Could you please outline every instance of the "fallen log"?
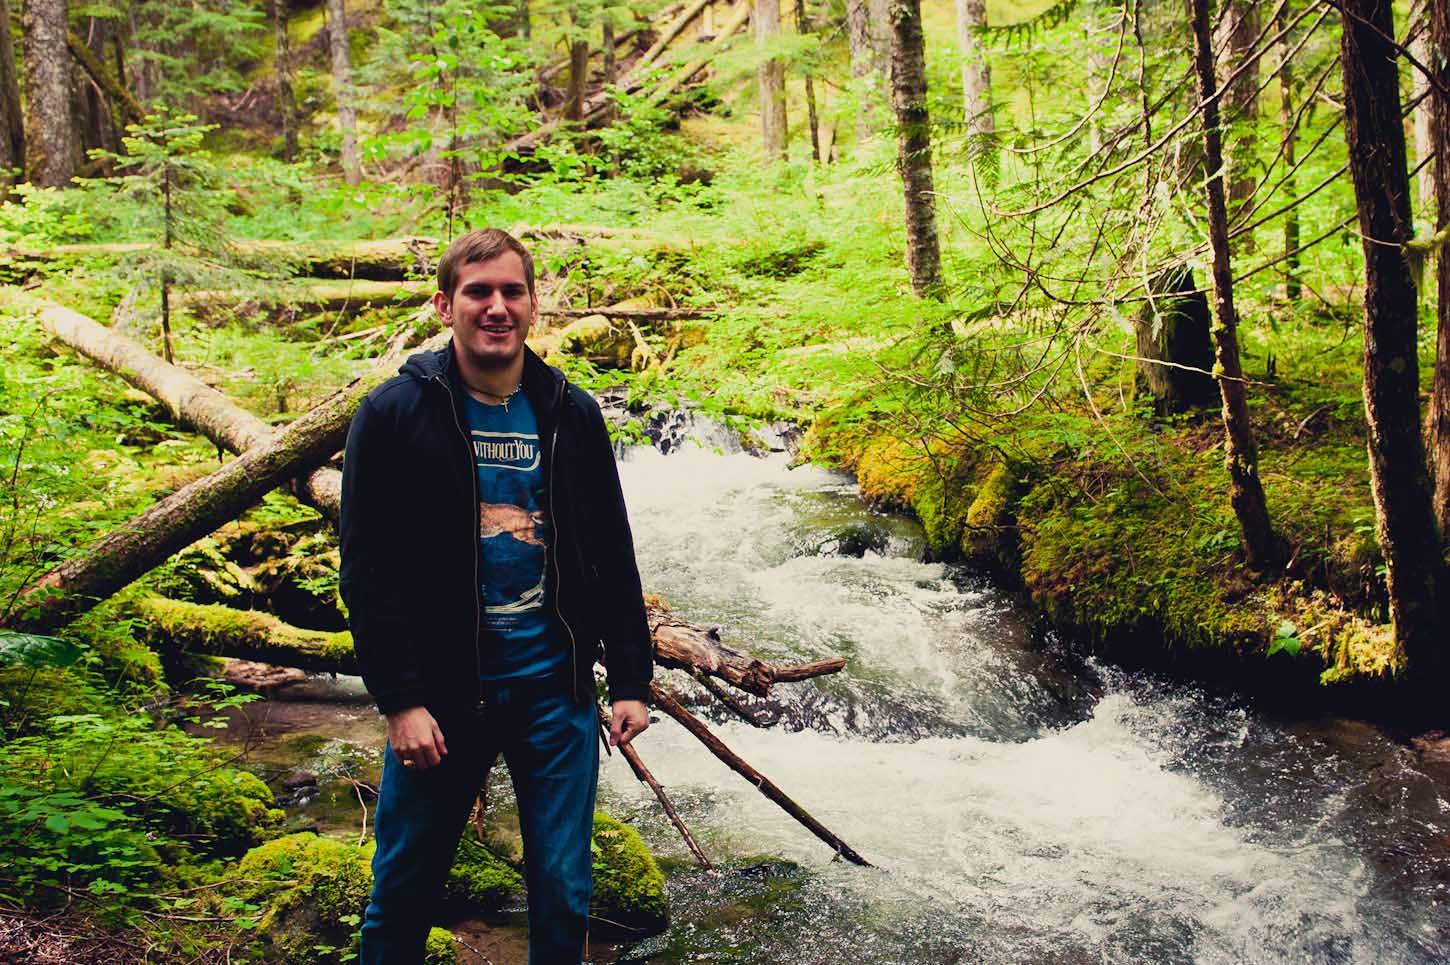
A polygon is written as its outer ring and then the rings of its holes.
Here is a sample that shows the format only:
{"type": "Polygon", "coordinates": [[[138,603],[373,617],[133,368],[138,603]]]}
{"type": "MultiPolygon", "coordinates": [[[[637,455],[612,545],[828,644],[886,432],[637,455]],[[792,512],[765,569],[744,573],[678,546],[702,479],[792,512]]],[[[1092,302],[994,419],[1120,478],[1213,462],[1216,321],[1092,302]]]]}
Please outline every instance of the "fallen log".
{"type": "MultiPolygon", "coordinates": [[[[362,240],[331,240],[304,242],[273,240],[244,240],[231,242],[231,249],[243,260],[250,256],[260,261],[282,261],[298,276],[307,277],[380,281],[403,281],[410,277],[431,278],[442,250],[439,240],[426,237],[407,237],[396,239],[362,240]]],[[[145,242],[124,243],[81,243],[61,245],[46,249],[13,248],[8,251],[8,257],[41,260],[64,255],[91,256],[118,256],[152,249],[158,246],[145,242]]]]}
{"type": "Polygon", "coordinates": [[[729,40],[745,25],[753,7],[752,3],[742,3],[737,11],[725,23],[706,54],[692,60],[675,72],[662,84],[651,92],[645,103],[650,106],[657,106],[713,61],[721,52],[729,40]]]}
{"type": "Polygon", "coordinates": [[[662,31],[655,42],[636,62],[631,69],[631,76],[626,81],[640,77],[654,62],[685,30],[713,0],[695,0],[683,12],[662,31]]]}
{"type": "MultiPolygon", "coordinates": [[[[21,296],[36,312],[41,325],[57,339],[160,402],[176,422],[196,429],[221,448],[237,454],[274,439],[275,429],[186,371],[155,356],[130,339],[73,310],[42,299],[21,296]]],[[[306,475],[299,487],[298,496],[336,522],[340,512],[340,472],[327,466],[306,475]]]]}
{"type": "MultiPolygon", "coordinates": [[[[13,628],[41,632],[54,630],[163,562],[166,558],[239,515],[270,490],[315,468],[343,446],[353,413],[369,391],[395,373],[391,360],[350,383],[264,444],[253,447],[214,473],[194,481],[92,544],[86,551],[54,568],[23,593],[8,624],[13,628]]],[[[424,344],[424,348],[440,348],[448,339],[445,331],[424,344]]]]}
{"type": "MultiPolygon", "coordinates": [[[[314,671],[348,674],[358,673],[349,632],[312,631],[294,627],[262,611],[246,611],[215,604],[199,604],[153,597],[139,603],[139,611],[157,641],[194,653],[262,661],[314,671]]],[[[665,609],[657,603],[647,603],[658,665],[681,669],[697,677],[711,676],[736,686],[742,665],[751,668],[751,692],[766,696],[771,683],[788,678],[801,679],[799,667],[778,666],[751,658],[722,645],[711,631],[673,619],[660,630],[657,615],[665,609]]],[[[832,661],[815,676],[839,672],[846,661],[832,661]]]]}
{"type": "Polygon", "coordinates": [[[647,597],[647,620],[655,643],[656,659],[661,665],[716,677],[743,691],[762,697],[768,696],[775,683],[788,680],[795,681],[836,673],[845,668],[846,660],[841,658],[800,666],[778,666],[736,651],[721,642],[717,631],[704,629],[676,618],[668,608],[655,598],[647,597]]]}
{"type": "Polygon", "coordinates": [[[181,293],[174,297],[174,303],[200,312],[214,307],[225,308],[247,304],[263,308],[288,306],[310,313],[333,312],[356,312],[375,307],[413,307],[426,303],[436,289],[433,280],[397,281],[331,278],[283,283],[263,296],[230,291],[193,291],[181,293]]]}
{"type": "Polygon", "coordinates": [[[72,55],[90,78],[120,110],[129,124],[142,124],[145,112],[137,98],[112,77],[84,39],[72,30],[66,30],[66,44],[72,55]]]}
{"type": "Polygon", "coordinates": [[[845,859],[860,866],[871,867],[870,863],[786,794],[770,780],[736,754],[705,725],[656,683],[651,683],[651,699],[655,706],[679,723],[721,761],[752,784],[768,799],[777,805],[845,859]]]}

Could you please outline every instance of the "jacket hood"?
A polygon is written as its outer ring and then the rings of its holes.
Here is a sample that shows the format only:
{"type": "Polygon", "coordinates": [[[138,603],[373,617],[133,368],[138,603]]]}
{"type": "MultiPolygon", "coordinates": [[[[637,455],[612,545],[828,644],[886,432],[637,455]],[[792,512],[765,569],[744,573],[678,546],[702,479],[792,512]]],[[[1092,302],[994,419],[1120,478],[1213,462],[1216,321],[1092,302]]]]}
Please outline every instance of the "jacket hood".
{"type": "MultiPolygon", "coordinates": [[[[543,362],[531,348],[525,346],[524,370],[522,380],[524,390],[533,405],[551,411],[560,397],[560,386],[567,381],[562,371],[543,362]]],[[[399,369],[399,374],[427,381],[441,377],[455,384],[459,382],[452,339],[441,350],[420,352],[409,357],[399,369]]]]}

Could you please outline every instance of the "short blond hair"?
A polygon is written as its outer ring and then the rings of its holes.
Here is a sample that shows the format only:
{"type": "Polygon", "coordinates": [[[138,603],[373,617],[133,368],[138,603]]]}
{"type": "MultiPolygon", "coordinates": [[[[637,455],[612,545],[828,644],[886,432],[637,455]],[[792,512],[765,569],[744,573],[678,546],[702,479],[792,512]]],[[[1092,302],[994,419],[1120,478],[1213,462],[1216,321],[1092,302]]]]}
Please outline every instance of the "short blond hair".
{"type": "Polygon", "coordinates": [[[460,267],[465,264],[489,260],[510,250],[516,253],[522,261],[527,289],[531,299],[534,295],[535,275],[532,255],[522,243],[508,232],[495,228],[473,230],[458,237],[450,244],[439,261],[437,275],[439,290],[452,299],[460,267]]]}

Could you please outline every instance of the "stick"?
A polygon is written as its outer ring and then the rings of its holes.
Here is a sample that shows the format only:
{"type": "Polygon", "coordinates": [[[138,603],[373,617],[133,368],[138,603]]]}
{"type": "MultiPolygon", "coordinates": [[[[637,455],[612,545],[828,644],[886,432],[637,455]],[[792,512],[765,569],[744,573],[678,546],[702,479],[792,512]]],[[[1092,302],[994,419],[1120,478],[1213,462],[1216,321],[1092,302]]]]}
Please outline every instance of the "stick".
{"type": "Polygon", "coordinates": [[[840,855],[853,863],[865,867],[873,867],[870,863],[783,792],[771,781],[732,751],[697,718],[656,684],[651,683],[650,690],[653,703],[684,727],[720,760],[755,786],[765,796],[784,810],[840,855]]]}
{"type": "Polygon", "coordinates": [[[692,677],[739,718],[754,727],[763,729],[767,727],[753,712],[715,681],[696,670],[692,670],[692,677]]]}
{"type": "MultiPolygon", "coordinates": [[[[664,809],[670,820],[680,834],[690,851],[704,868],[713,870],[713,865],[701,849],[677,812],[663,787],[644,764],[637,751],[630,743],[619,746],[620,752],[639,781],[648,785],[664,809]]],[[[598,710],[602,727],[608,728],[609,718],[602,705],[598,710]]]]}

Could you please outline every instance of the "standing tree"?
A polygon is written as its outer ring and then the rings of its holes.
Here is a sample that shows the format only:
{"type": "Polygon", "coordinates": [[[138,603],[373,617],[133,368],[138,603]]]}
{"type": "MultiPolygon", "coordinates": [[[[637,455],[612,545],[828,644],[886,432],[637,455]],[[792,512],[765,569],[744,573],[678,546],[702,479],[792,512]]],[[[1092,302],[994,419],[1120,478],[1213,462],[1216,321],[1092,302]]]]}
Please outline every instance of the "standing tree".
{"type": "Polygon", "coordinates": [[[890,18],[893,31],[891,86],[897,125],[898,165],[904,188],[907,241],[907,261],[914,293],[921,298],[943,299],[945,295],[936,224],[924,47],[919,0],[896,0],[890,18]]]}
{"type": "Polygon", "coordinates": [[[1401,108],[1391,0],[1341,0],[1343,15],[1341,59],[1345,97],[1345,128],[1365,262],[1364,394],[1372,488],[1377,514],[1377,535],[1386,566],[1390,616],[1396,641],[1413,671],[1424,681],[1424,671],[1439,660],[1445,645],[1437,630],[1436,589],[1441,563],[1418,411],[1417,292],[1405,248],[1413,235],[1405,139],[1401,108]]]}
{"type": "Polygon", "coordinates": [[[10,27],[11,20],[9,0],[0,0],[0,53],[0,200],[4,199],[8,188],[15,182],[14,171],[24,167],[24,130],[17,73],[10,27]]]}
{"type": "Polygon", "coordinates": [[[567,38],[569,46],[569,67],[567,77],[567,90],[562,117],[567,121],[577,123],[582,121],[589,68],[589,39],[577,8],[570,10],[570,30],[567,38]]]}
{"type": "Polygon", "coordinates": [[[1195,67],[1201,102],[1208,211],[1215,318],[1212,332],[1215,350],[1215,372],[1219,380],[1225,436],[1225,461],[1229,476],[1230,502],[1240,526],[1247,563],[1260,570],[1278,562],[1277,541],[1268,516],[1263,488],[1258,475],[1257,452],[1246,401],[1246,388],[1239,355],[1225,193],[1219,98],[1210,23],[1209,0],[1192,0],[1192,23],[1196,46],[1195,67]]]}
{"type": "Polygon", "coordinates": [[[344,0],[326,0],[328,31],[338,122],[341,135],[341,160],[345,181],[350,185],[358,184],[361,177],[351,74],[351,69],[344,0]]]}
{"type": "Polygon", "coordinates": [[[72,113],[70,58],[67,48],[67,0],[26,0],[23,25],[26,75],[26,175],[34,185],[44,187],[66,187],[75,173],[79,155],[79,145],[72,113]]]}
{"type": "Polygon", "coordinates": [[[274,67],[276,75],[276,99],[283,135],[283,159],[290,163],[295,159],[298,141],[296,103],[291,80],[291,63],[287,16],[287,0],[267,0],[274,31],[274,67]]]}
{"type": "MultiPolygon", "coordinates": [[[[1434,150],[1432,89],[1428,78],[1417,68],[1411,71],[1413,125],[1416,165],[1418,169],[1418,208],[1420,220],[1428,225],[1436,220],[1436,202],[1434,150]]],[[[1432,46],[1433,20],[1437,4],[1432,0],[1420,0],[1412,6],[1411,16],[1412,32],[1411,53],[1421,65],[1433,65],[1432,46]]]]}
{"type": "MultiPolygon", "coordinates": [[[[758,66],[758,82],[762,130],[762,149],[768,160],[784,160],[786,156],[786,111],[783,61],[778,57],[769,57],[758,66]]],[[[754,31],[757,48],[764,51],[771,47],[780,31],[780,0],[756,0],[754,14],[754,31]]]]}
{"type": "MultiPolygon", "coordinates": [[[[813,160],[819,163],[829,159],[822,157],[819,122],[814,84],[814,68],[808,67],[804,76],[804,90],[806,98],[813,160]]],[[[806,5],[806,0],[796,0],[795,12],[797,33],[804,36],[813,32],[806,5]]]]}
{"type": "Polygon", "coordinates": [[[990,84],[990,70],[979,34],[987,25],[986,0],[955,0],[957,28],[962,60],[964,115],[969,136],[990,136],[995,130],[990,84]]]}
{"type": "Polygon", "coordinates": [[[883,36],[888,36],[886,0],[847,0],[846,9],[851,78],[859,100],[856,133],[858,144],[875,134],[879,122],[876,109],[883,78],[889,58],[889,41],[883,44],[883,36]]]}
{"type": "MultiPolygon", "coordinates": [[[[1431,95],[1431,148],[1434,158],[1431,173],[1435,191],[1434,216],[1437,265],[1437,344],[1430,410],[1430,441],[1434,490],[1434,510],[1443,544],[1450,545],[1450,242],[1445,237],[1450,231],[1450,93],[1450,4],[1430,2],[1429,43],[1432,55],[1421,60],[1422,64],[1431,65],[1437,81],[1431,95]]],[[[1441,586],[1442,594],[1450,588],[1441,586]]]]}
{"type": "MultiPolygon", "coordinates": [[[[1258,118],[1259,71],[1257,59],[1252,59],[1261,29],[1258,0],[1227,0],[1221,16],[1221,29],[1224,36],[1217,47],[1226,53],[1217,66],[1223,81],[1219,113],[1233,132],[1225,159],[1227,166],[1227,202],[1229,219],[1237,220],[1245,203],[1254,193],[1256,180],[1252,169],[1256,143],[1254,135],[1258,118]]],[[[1252,250],[1252,234],[1244,234],[1242,243],[1245,250],[1252,250]]]]}
{"type": "MultiPolygon", "coordinates": [[[[1285,170],[1284,189],[1289,197],[1295,196],[1295,179],[1297,128],[1294,103],[1293,40],[1288,30],[1289,16],[1288,3],[1283,3],[1276,9],[1275,30],[1282,35],[1279,42],[1279,75],[1282,158],[1285,170]]],[[[1292,303],[1300,297],[1299,261],[1300,229],[1298,205],[1293,205],[1285,213],[1283,229],[1285,299],[1292,303]]]]}

